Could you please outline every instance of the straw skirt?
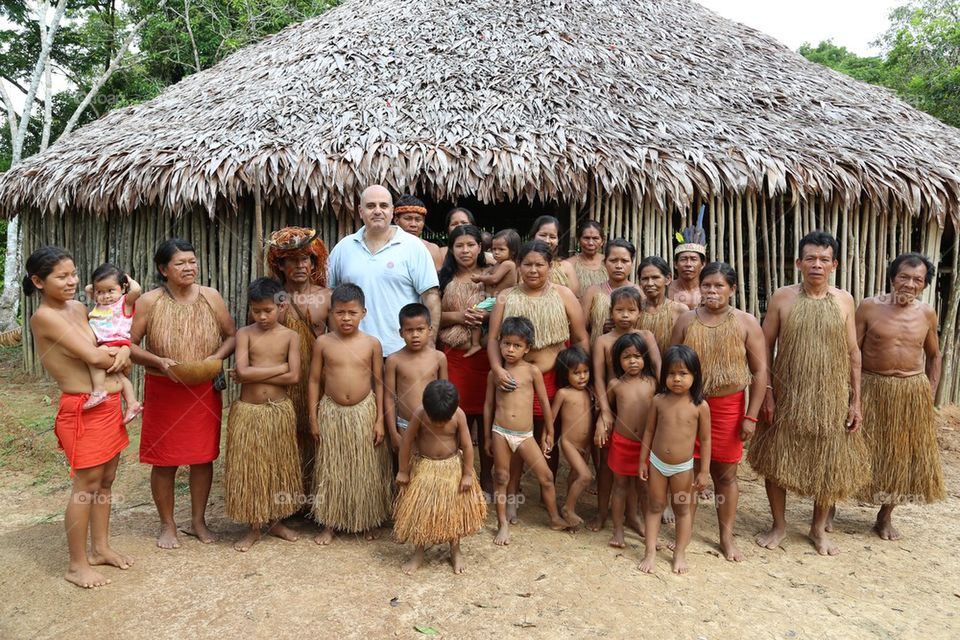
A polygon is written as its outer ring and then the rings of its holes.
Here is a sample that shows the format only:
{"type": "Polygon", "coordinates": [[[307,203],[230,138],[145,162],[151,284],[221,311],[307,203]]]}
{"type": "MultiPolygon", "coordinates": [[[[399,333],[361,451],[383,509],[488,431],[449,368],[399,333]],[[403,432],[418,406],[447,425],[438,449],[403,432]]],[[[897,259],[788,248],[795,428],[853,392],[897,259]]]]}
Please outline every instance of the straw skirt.
{"type": "Polygon", "coordinates": [[[373,430],[377,412],[375,395],[371,392],[365,399],[353,406],[340,406],[326,395],[321,399],[318,409],[318,419],[321,438],[318,444],[314,473],[315,494],[312,513],[318,523],[344,532],[362,532],[378,526],[389,517],[392,504],[392,485],[389,448],[385,441],[374,447],[373,430]]]}
{"type": "Polygon", "coordinates": [[[236,521],[253,524],[267,523],[291,514],[298,509],[303,500],[300,464],[296,438],[296,417],[293,405],[288,397],[280,401],[261,404],[253,404],[237,400],[231,406],[228,422],[225,480],[225,508],[227,516],[236,521]]]}
{"type": "Polygon", "coordinates": [[[475,474],[470,490],[463,492],[459,491],[462,469],[462,454],[457,454],[442,460],[418,457],[412,463],[409,485],[401,488],[397,498],[394,514],[394,536],[399,542],[420,545],[438,544],[452,541],[478,532],[482,527],[487,515],[487,506],[475,474]]]}
{"type": "Polygon", "coordinates": [[[929,381],[924,373],[909,377],[884,376],[863,372],[862,385],[863,432],[872,464],[872,482],[861,492],[862,499],[881,504],[926,503],[942,500],[945,496],[943,473],[936,433],[934,403],[929,381]]]}

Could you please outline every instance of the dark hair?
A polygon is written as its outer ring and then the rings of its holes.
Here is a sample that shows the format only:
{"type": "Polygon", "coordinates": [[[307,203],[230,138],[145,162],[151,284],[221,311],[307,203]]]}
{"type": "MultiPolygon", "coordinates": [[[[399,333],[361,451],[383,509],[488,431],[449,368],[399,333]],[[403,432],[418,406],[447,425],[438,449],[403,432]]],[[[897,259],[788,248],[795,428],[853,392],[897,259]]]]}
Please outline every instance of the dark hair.
{"type": "Polygon", "coordinates": [[[533,345],[535,337],[535,330],[533,324],[528,318],[520,316],[511,316],[503,320],[500,330],[500,339],[506,336],[510,336],[519,337],[525,340],[529,345],[533,345]]]}
{"type": "Polygon", "coordinates": [[[629,241],[622,238],[616,238],[607,242],[604,249],[604,259],[608,258],[613,248],[622,248],[628,251],[631,261],[636,257],[636,247],[629,241]]]}
{"type": "Polygon", "coordinates": [[[889,265],[887,271],[887,281],[891,285],[901,267],[905,265],[911,267],[924,266],[926,270],[925,279],[925,286],[929,286],[933,280],[935,273],[935,267],[930,259],[926,256],[916,252],[909,252],[898,255],[889,265]]]}
{"type": "Polygon", "coordinates": [[[422,395],[422,405],[425,413],[432,421],[445,422],[450,420],[456,412],[460,400],[458,391],[454,384],[447,380],[434,380],[427,384],[422,395]]]}
{"type": "Polygon", "coordinates": [[[41,280],[45,280],[62,260],[73,260],[72,255],[62,248],[54,246],[44,246],[35,250],[27,259],[25,265],[26,274],[22,280],[22,289],[25,295],[31,295],[39,291],[32,281],[32,276],[36,276],[41,280]]]}
{"type": "Polygon", "coordinates": [[[725,262],[717,261],[708,264],[701,270],[698,281],[702,284],[706,277],[716,274],[720,274],[724,279],[728,285],[735,288],[737,285],[737,274],[732,266],[725,262]]]}
{"type": "Polygon", "coordinates": [[[695,405],[700,405],[703,401],[703,381],[700,361],[696,351],[687,345],[675,345],[668,348],[662,356],[661,371],[658,389],[658,393],[670,393],[666,383],[670,368],[675,364],[681,363],[690,371],[694,378],[693,383],[689,391],[692,400],[695,405]]]}
{"type": "Polygon", "coordinates": [[[429,309],[421,303],[409,303],[401,308],[398,315],[399,326],[402,327],[404,320],[418,318],[422,317],[426,318],[428,325],[431,320],[431,315],[429,309]]]}
{"type": "Polygon", "coordinates": [[[402,206],[416,206],[426,208],[425,203],[418,198],[412,195],[407,194],[401,196],[396,200],[394,204],[394,208],[402,206]]]}
{"type": "Polygon", "coordinates": [[[510,256],[510,260],[516,260],[520,248],[521,238],[518,232],[512,228],[507,228],[499,231],[493,235],[493,240],[504,239],[510,256]]]}
{"type": "Polygon", "coordinates": [[[574,346],[565,349],[558,354],[556,359],[554,368],[556,384],[557,388],[569,387],[569,372],[581,365],[585,365],[589,368],[591,363],[588,354],[580,347],[574,346]]]}
{"type": "Polygon", "coordinates": [[[530,229],[529,235],[531,240],[535,238],[536,234],[542,226],[549,224],[556,226],[558,237],[562,230],[560,222],[556,217],[549,215],[541,215],[535,219],[530,229]]]}
{"type": "Polygon", "coordinates": [[[635,287],[631,285],[627,285],[619,287],[611,292],[610,297],[610,308],[612,309],[617,302],[624,299],[628,299],[634,301],[638,309],[643,309],[641,292],[635,287]]]}
{"type": "Polygon", "coordinates": [[[445,230],[449,228],[450,222],[454,214],[458,212],[462,212],[466,214],[471,225],[476,225],[475,217],[471,211],[464,207],[458,206],[449,210],[446,215],[445,220],[445,230]]]}
{"type": "Polygon", "coordinates": [[[489,251],[492,247],[493,234],[488,231],[481,231],[481,248],[483,252],[489,251]]]}
{"type": "Polygon", "coordinates": [[[641,260],[637,268],[637,274],[638,280],[643,269],[649,266],[653,266],[659,270],[661,274],[668,278],[672,277],[672,274],[668,265],[665,260],[658,256],[647,256],[641,260]]]}
{"type": "Polygon", "coordinates": [[[344,283],[339,285],[331,292],[330,305],[331,311],[337,303],[347,303],[357,301],[361,307],[365,307],[365,297],[361,288],[353,283],[344,283]]]}
{"type": "Polygon", "coordinates": [[[166,267],[177,252],[189,252],[196,253],[194,246],[189,242],[180,238],[170,238],[159,245],[154,255],[154,263],[157,270],[157,276],[160,282],[166,282],[166,278],[161,271],[161,267],[166,267]]]}
{"type": "Polygon", "coordinates": [[[802,260],[804,253],[804,248],[809,245],[827,248],[831,248],[833,260],[838,260],[840,248],[839,243],[834,236],[826,232],[818,230],[814,230],[802,237],[799,242],[798,255],[802,260]]]}
{"type": "Polygon", "coordinates": [[[118,267],[110,263],[105,263],[96,268],[92,275],[92,283],[94,284],[113,277],[124,292],[128,289],[129,283],[126,273],[118,267]]]}
{"type": "Polygon", "coordinates": [[[454,242],[459,238],[465,235],[469,235],[474,238],[477,243],[481,248],[477,258],[477,266],[482,268],[487,266],[485,253],[482,249],[482,232],[478,227],[473,224],[456,226],[449,234],[447,244],[448,250],[438,274],[440,293],[442,295],[446,287],[452,280],[457,270],[457,264],[453,249],[454,242]]]}
{"type": "Polygon", "coordinates": [[[638,333],[626,333],[616,340],[612,348],[612,362],[615,375],[619,377],[624,375],[624,370],[620,362],[620,358],[624,351],[631,347],[636,348],[643,360],[643,366],[641,372],[641,376],[648,376],[656,381],[656,374],[647,344],[642,335],[638,333]]]}
{"type": "Polygon", "coordinates": [[[262,277],[251,282],[248,288],[248,302],[255,302],[272,301],[277,304],[285,300],[285,294],[283,287],[280,282],[272,278],[262,277]]]}
{"type": "Polygon", "coordinates": [[[601,238],[605,236],[604,231],[600,223],[591,219],[583,221],[578,225],[577,232],[577,238],[581,237],[586,230],[593,228],[597,230],[600,234],[601,238]]]}
{"type": "Polygon", "coordinates": [[[530,240],[519,247],[516,260],[518,264],[530,253],[539,253],[550,265],[553,260],[553,254],[549,246],[541,240],[530,240]]]}

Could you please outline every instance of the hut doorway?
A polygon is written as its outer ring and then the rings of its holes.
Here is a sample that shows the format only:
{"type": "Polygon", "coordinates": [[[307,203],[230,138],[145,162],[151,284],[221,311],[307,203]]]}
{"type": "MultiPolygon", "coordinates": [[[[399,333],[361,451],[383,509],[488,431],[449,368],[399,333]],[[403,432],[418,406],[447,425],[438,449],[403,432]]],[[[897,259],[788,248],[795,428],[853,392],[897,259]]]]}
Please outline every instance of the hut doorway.
{"type": "Polygon", "coordinates": [[[435,201],[422,197],[429,211],[423,237],[442,246],[446,246],[447,234],[445,223],[447,213],[456,206],[464,207],[473,213],[478,225],[482,230],[493,232],[509,228],[516,229],[525,240],[535,218],[544,215],[551,215],[560,219],[562,228],[561,247],[568,246],[570,231],[567,227],[569,219],[569,209],[555,203],[547,204],[537,202],[533,204],[514,202],[503,202],[494,204],[484,203],[472,198],[465,198],[455,201],[435,201]]]}

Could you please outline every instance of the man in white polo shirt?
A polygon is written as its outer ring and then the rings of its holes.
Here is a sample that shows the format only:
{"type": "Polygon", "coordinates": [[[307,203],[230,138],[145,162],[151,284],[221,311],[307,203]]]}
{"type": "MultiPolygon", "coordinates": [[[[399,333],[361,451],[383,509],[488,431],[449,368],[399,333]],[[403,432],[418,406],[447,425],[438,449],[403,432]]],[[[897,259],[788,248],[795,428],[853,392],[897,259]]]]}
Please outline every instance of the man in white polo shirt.
{"type": "Polygon", "coordinates": [[[365,294],[367,313],[360,326],[361,330],[378,338],[382,344],[384,357],[402,348],[404,343],[399,334],[398,311],[408,303],[421,302],[430,310],[432,332],[431,341],[435,341],[441,310],[437,273],[432,257],[420,239],[391,224],[393,217],[393,202],[389,190],[375,184],[365,189],[361,197],[359,212],[363,225],[358,231],[341,239],[335,246],[329,256],[328,269],[328,284],[331,288],[343,283],[352,283],[360,287],[365,294]]]}

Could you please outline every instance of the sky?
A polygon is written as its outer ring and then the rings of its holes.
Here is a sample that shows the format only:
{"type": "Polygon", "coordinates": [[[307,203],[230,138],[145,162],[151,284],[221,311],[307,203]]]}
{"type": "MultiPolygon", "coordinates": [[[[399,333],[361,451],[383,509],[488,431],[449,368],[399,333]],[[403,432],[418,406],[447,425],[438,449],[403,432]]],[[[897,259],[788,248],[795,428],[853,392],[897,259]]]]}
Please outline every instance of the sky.
{"type": "Polygon", "coordinates": [[[870,45],[888,26],[888,15],[894,7],[905,4],[907,0],[805,0],[801,2],[790,0],[696,0],[701,4],[724,16],[764,32],[795,50],[806,41],[815,45],[821,41],[831,39],[839,46],[843,46],[860,55],[876,55],[880,52],[870,45]]]}

